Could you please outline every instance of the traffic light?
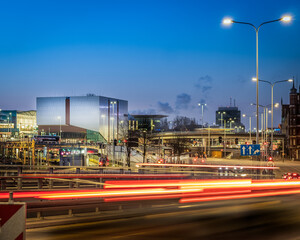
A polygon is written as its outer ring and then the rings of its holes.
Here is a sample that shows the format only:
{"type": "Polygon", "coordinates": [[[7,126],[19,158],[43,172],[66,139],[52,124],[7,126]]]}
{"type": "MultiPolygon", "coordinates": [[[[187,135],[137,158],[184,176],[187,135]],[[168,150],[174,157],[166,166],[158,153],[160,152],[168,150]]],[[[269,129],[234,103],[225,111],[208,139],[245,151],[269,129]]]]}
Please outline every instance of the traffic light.
{"type": "Polygon", "coordinates": [[[219,139],[219,143],[222,143],[222,137],[220,135],[219,139]]]}
{"type": "Polygon", "coordinates": [[[115,138],[114,140],[114,146],[118,145],[117,144],[117,140],[115,138]]]}
{"type": "Polygon", "coordinates": [[[237,146],[238,142],[238,138],[235,138],[235,143],[237,146]]]}

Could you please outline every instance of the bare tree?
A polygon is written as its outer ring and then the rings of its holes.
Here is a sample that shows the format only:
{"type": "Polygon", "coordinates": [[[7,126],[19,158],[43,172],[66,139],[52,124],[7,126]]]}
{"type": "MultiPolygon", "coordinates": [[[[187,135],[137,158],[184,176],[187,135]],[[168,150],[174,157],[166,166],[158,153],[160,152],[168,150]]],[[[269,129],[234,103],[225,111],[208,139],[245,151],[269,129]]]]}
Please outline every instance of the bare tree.
{"type": "Polygon", "coordinates": [[[126,164],[129,168],[130,167],[130,163],[131,147],[129,142],[128,141],[130,138],[132,133],[131,132],[129,129],[129,127],[128,120],[124,120],[120,122],[119,127],[119,139],[121,139],[124,145],[123,145],[125,149],[124,154],[125,152],[126,158],[126,164]]]}
{"type": "Polygon", "coordinates": [[[160,123],[160,130],[163,131],[168,131],[169,129],[169,124],[167,120],[167,118],[165,118],[161,120],[160,123]]]}
{"type": "Polygon", "coordinates": [[[170,144],[173,149],[174,155],[175,156],[177,156],[177,163],[180,163],[180,157],[188,148],[188,144],[185,138],[184,138],[180,136],[176,136],[171,140],[170,144]]]}
{"type": "Polygon", "coordinates": [[[189,118],[188,117],[176,116],[174,120],[173,129],[177,131],[185,131],[194,130],[197,126],[195,119],[189,118]]]}
{"type": "Polygon", "coordinates": [[[148,135],[147,131],[142,131],[141,134],[142,138],[143,154],[143,163],[146,163],[147,162],[146,155],[147,151],[147,147],[149,144],[150,143],[149,138],[149,133],[148,135]]]}

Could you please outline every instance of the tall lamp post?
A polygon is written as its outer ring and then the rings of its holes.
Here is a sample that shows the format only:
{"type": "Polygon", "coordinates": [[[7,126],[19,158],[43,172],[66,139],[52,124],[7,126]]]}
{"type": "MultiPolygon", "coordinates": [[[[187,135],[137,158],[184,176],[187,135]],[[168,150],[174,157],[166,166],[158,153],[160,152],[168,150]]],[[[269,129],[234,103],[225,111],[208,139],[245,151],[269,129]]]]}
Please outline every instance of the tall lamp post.
{"type": "MultiPolygon", "coordinates": [[[[267,114],[269,113],[272,113],[272,111],[270,112],[268,112],[268,107],[270,107],[270,105],[273,110],[274,105],[276,109],[279,105],[279,103],[274,103],[276,104],[272,104],[272,106],[270,104],[265,106],[261,105],[258,106],[261,107],[264,109],[263,116],[264,116],[266,117],[262,117],[262,136],[265,136],[263,135],[263,131],[264,129],[263,127],[264,125],[267,133],[267,127],[268,129],[267,124],[268,126],[267,118],[268,118],[267,114]]],[[[249,104],[253,106],[257,104],[254,103],[249,104]]],[[[266,138],[267,140],[267,136],[266,134],[266,138]]],[[[272,137],[273,139],[273,136],[272,137]]],[[[272,143],[271,144],[272,146],[272,143]]]]}
{"type": "Polygon", "coordinates": [[[10,125],[11,122],[12,124],[12,114],[10,111],[7,118],[8,120],[8,133],[10,133],[10,137],[12,137],[12,131],[10,125]]]}
{"type": "Polygon", "coordinates": [[[113,129],[112,134],[113,136],[112,140],[113,146],[113,166],[115,163],[114,164],[115,159],[115,134],[114,130],[115,126],[115,122],[118,122],[116,121],[115,120],[115,107],[114,107],[117,102],[115,101],[111,101],[110,103],[112,107],[112,111],[113,117],[111,118],[112,122],[112,131],[113,129]]]}
{"type": "MultiPolygon", "coordinates": [[[[229,25],[233,23],[248,25],[254,28],[254,29],[256,33],[256,79],[259,79],[258,62],[258,33],[261,27],[262,26],[266,24],[280,21],[285,22],[290,22],[292,18],[290,17],[292,16],[282,16],[284,17],[274,20],[268,21],[261,23],[257,28],[253,23],[234,21],[233,19],[229,18],[227,18],[223,19],[223,24],[225,25],[229,25]]],[[[259,93],[259,85],[257,80],[256,85],[256,143],[259,144],[259,93]]]]}
{"type": "MultiPolygon", "coordinates": [[[[220,122],[220,127],[222,127],[223,123],[223,118],[225,113],[226,115],[226,112],[220,112],[222,113],[219,112],[217,113],[221,115],[220,122]]],[[[224,127],[224,126],[223,125],[223,127],[224,127]]]]}
{"type": "Polygon", "coordinates": [[[226,127],[227,123],[226,125],[226,120],[224,120],[224,138],[223,142],[224,144],[224,158],[226,158],[226,127]]]}
{"type": "MultiPolygon", "coordinates": [[[[273,135],[274,131],[273,126],[273,112],[274,102],[273,104],[274,98],[273,91],[275,84],[281,83],[284,82],[291,82],[295,81],[293,79],[283,80],[277,81],[272,83],[272,82],[264,80],[259,79],[260,82],[264,82],[269,84],[271,87],[271,157],[273,157],[273,135]]],[[[257,78],[252,78],[252,80],[257,82],[257,78]]]]}
{"type": "Polygon", "coordinates": [[[206,145],[204,146],[203,130],[204,126],[204,119],[203,121],[204,117],[204,106],[208,106],[207,105],[206,103],[198,103],[198,106],[201,107],[202,113],[202,132],[201,130],[202,134],[202,140],[203,152],[205,151],[206,153],[206,145]]]}
{"type": "Polygon", "coordinates": [[[7,119],[8,127],[7,137],[8,139],[8,135],[10,132],[10,119],[8,115],[7,119]]]}
{"type": "Polygon", "coordinates": [[[201,107],[202,115],[202,126],[203,128],[204,120],[204,106],[208,106],[207,105],[206,103],[198,103],[198,106],[201,107]]]}
{"type": "Polygon", "coordinates": [[[60,123],[60,128],[59,133],[60,141],[61,139],[61,116],[58,116],[57,119],[58,119],[60,123]]]}
{"type": "Polygon", "coordinates": [[[235,123],[235,121],[231,119],[230,120],[230,130],[232,127],[232,123],[235,123]]]}
{"type": "MultiPolygon", "coordinates": [[[[252,131],[251,126],[251,121],[252,117],[250,116],[249,117],[248,115],[249,119],[249,129],[250,141],[250,145],[252,141],[251,139],[251,135],[252,131]]],[[[247,117],[247,116],[246,114],[241,115],[244,117],[247,117]]]]}

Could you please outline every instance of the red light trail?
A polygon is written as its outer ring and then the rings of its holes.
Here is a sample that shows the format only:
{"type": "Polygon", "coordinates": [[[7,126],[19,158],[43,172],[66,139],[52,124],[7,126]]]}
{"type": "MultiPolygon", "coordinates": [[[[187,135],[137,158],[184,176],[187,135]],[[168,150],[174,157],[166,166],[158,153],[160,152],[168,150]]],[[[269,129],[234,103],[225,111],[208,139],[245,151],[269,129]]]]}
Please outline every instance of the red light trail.
{"type": "MultiPolygon", "coordinates": [[[[294,194],[300,194],[300,180],[262,180],[240,179],[218,179],[194,180],[187,179],[183,180],[137,180],[115,181],[109,181],[105,182],[105,188],[97,190],[88,190],[34,191],[22,191],[14,192],[14,199],[24,199],[28,198],[50,200],[58,200],[92,198],[101,198],[106,202],[131,201],[167,199],[178,199],[180,203],[197,202],[212,201],[272,196],[294,194]]],[[[0,192],[0,199],[9,199],[9,193],[7,192],[0,192]]]]}

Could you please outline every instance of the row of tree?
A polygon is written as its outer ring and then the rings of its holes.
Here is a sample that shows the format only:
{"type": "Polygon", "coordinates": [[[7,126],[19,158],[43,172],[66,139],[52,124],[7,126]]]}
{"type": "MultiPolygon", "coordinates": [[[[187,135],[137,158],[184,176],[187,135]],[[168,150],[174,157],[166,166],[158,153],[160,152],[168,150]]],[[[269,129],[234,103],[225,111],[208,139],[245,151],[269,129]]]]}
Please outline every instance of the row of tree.
{"type": "MultiPolygon", "coordinates": [[[[126,148],[127,164],[130,168],[130,156],[133,148],[137,148],[142,151],[143,157],[143,162],[147,162],[147,150],[149,146],[150,142],[149,138],[150,134],[146,130],[140,129],[136,131],[132,131],[128,130],[128,125],[123,124],[120,128],[120,139],[126,139],[125,146],[126,148]]],[[[162,119],[160,123],[160,127],[161,131],[167,131],[171,130],[178,131],[189,131],[193,130],[197,127],[196,120],[192,118],[177,116],[173,122],[168,122],[166,118],[162,119]]],[[[187,144],[185,140],[180,137],[175,137],[170,144],[173,150],[173,154],[179,157],[187,148],[187,144]]]]}
{"type": "Polygon", "coordinates": [[[163,131],[167,131],[171,130],[178,131],[191,131],[198,127],[199,127],[196,122],[195,118],[190,118],[182,116],[176,116],[174,120],[171,122],[166,119],[168,118],[164,118],[160,123],[160,130],[163,131]]]}

